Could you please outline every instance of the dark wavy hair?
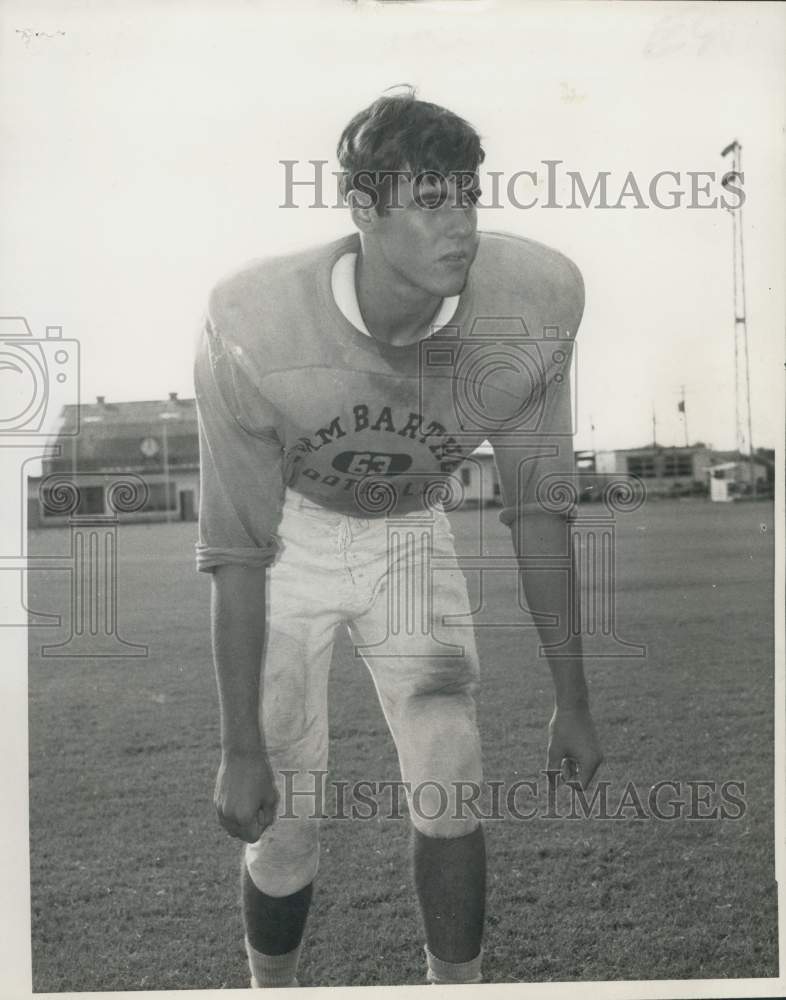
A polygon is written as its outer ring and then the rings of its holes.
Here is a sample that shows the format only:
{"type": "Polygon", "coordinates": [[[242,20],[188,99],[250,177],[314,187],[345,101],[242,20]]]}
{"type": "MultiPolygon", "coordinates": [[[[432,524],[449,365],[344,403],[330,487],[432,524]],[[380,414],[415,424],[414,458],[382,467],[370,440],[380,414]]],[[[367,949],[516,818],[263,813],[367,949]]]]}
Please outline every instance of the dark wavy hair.
{"type": "Polygon", "coordinates": [[[405,171],[415,176],[433,173],[445,179],[453,175],[474,177],[485,156],[480,136],[469,123],[454,113],[438,105],[416,99],[414,87],[405,84],[405,92],[392,94],[385,93],[366,108],[356,114],[343,130],[337,146],[337,157],[342,170],[341,191],[345,199],[351,190],[361,190],[371,195],[379,215],[385,214],[385,199],[386,181],[381,173],[405,171]]]}

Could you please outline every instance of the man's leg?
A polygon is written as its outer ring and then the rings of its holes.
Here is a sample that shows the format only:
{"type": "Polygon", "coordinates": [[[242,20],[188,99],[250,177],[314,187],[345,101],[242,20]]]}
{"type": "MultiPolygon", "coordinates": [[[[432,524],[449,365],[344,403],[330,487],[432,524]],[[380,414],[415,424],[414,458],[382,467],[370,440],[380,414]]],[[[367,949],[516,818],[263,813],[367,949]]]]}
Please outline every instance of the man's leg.
{"type": "MultiPolygon", "coordinates": [[[[445,616],[469,617],[470,609],[465,580],[457,563],[451,537],[443,518],[434,519],[433,551],[440,556],[440,571],[428,575],[428,553],[415,552],[389,566],[375,605],[352,623],[352,632],[372,674],[384,713],[397,747],[402,777],[413,789],[408,801],[413,825],[415,881],[426,934],[429,981],[434,982],[480,982],[481,948],[485,902],[485,852],[480,820],[463,801],[467,785],[478,787],[482,779],[480,743],[476,722],[475,694],[480,673],[472,628],[444,625],[445,616]],[[390,603],[405,594],[417,594],[420,580],[427,577],[430,636],[395,625],[406,618],[406,609],[390,603]]],[[[424,614],[415,612],[414,622],[423,621],[424,614]]]]}
{"type": "Polygon", "coordinates": [[[299,985],[296,978],[303,936],[312,896],[313,883],[287,896],[275,897],[260,891],[253,882],[244,857],[242,866],[241,883],[242,906],[245,930],[246,949],[254,987],[287,987],[299,985]]]}
{"type": "Polygon", "coordinates": [[[296,975],[301,945],[319,861],[319,812],[328,755],[327,683],[334,636],[339,617],[334,601],[342,595],[336,586],[334,563],[324,557],[335,553],[335,540],[330,538],[330,527],[315,517],[305,518],[286,506],[279,531],[286,549],[270,573],[267,645],[262,669],[260,726],[279,794],[278,816],[256,843],[245,846],[241,884],[246,943],[253,986],[269,987],[297,985],[296,975]]]}
{"type": "Polygon", "coordinates": [[[286,753],[286,762],[281,761],[281,751],[271,752],[271,763],[278,778],[280,800],[276,819],[256,843],[247,845],[244,852],[241,879],[241,894],[246,946],[253,987],[280,987],[297,985],[296,977],[302,941],[319,861],[318,819],[313,811],[320,798],[314,787],[325,767],[326,748],[306,739],[286,753]],[[286,768],[292,783],[281,781],[281,772],[286,768]]]}
{"type": "Polygon", "coordinates": [[[295,893],[282,897],[273,897],[257,889],[249,873],[244,859],[242,865],[241,886],[243,917],[247,940],[256,951],[272,956],[285,955],[298,947],[302,939],[313,893],[313,882],[295,893]]]}
{"type": "Polygon", "coordinates": [[[482,826],[467,835],[451,838],[430,837],[413,828],[414,877],[423,920],[428,951],[432,956],[451,964],[464,964],[477,958],[481,950],[485,910],[486,870],[485,846],[482,826]]]}

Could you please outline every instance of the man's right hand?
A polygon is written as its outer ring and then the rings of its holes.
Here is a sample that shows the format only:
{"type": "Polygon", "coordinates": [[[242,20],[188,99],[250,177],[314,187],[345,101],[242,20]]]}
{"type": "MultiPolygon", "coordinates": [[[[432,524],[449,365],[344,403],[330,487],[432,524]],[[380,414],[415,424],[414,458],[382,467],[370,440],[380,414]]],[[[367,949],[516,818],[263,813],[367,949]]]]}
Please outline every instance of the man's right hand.
{"type": "Polygon", "coordinates": [[[223,751],[215,786],[214,801],[220,823],[231,836],[239,838],[249,843],[255,843],[266,828],[272,824],[276,816],[278,796],[272,772],[267,756],[263,750],[251,751],[223,751]]]}

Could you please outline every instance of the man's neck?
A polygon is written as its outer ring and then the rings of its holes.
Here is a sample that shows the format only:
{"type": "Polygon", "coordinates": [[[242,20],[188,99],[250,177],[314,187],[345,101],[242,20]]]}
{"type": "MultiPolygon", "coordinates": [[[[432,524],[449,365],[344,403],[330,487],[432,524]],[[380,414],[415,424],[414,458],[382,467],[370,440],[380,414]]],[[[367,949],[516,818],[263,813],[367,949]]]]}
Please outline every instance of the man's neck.
{"type": "Polygon", "coordinates": [[[386,267],[384,274],[378,273],[373,262],[361,251],[357,258],[355,273],[355,283],[358,305],[367,329],[376,340],[395,346],[404,346],[422,339],[443,303],[442,297],[432,295],[395,279],[386,267]]]}

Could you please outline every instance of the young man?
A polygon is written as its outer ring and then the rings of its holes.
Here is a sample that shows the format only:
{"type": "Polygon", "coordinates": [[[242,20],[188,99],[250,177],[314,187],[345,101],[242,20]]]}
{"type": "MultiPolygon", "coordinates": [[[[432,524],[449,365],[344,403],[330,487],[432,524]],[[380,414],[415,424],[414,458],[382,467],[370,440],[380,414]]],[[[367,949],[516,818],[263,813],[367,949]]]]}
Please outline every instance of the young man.
{"type": "MultiPolygon", "coordinates": [[[[409,95],[382,97],[348,123],[338,145],[346,195],[358,233],[310,251],[253,263],[214,289],[195,365],[202,475],[197,568],[212,573],[212,637],[221,713],[222,754],[214,798],[220,820],[229,833],[245,841],[242,896],[252,986],[293,986],[319,855],[318,823],[306,796],[290,796],[285,817],[276,818],[287,770],[291,789],[314,787],[309,772],[324,770],[327,758],[327,676],[336,628],[347,625],[371,672],[398,751],[403,781],[430,789],[412,815],[415,883],[424,923],[428,982],[480,982],[485,890],[483,829],[473,812],[458,808],[461,783],[482,781],[475,703],[479,667],[471,630],[446,623],[471,611],[439,495],[461,462],[487,437],[494,447],[505,505],[501,518],[510,526],[517,555],[551,556],[567,552],[568,518],[548,502],[549,488],[571,476],[573,467],[568,369],[570,349],[583,309],[583,283],[575,266],[555,251],[524,239],[477,232],[477,170],[484,157],[478,134],[455,114],[409,95]],[[420,598],[406,583],[429,575],[420,598]]],[[[548,767],[571,761],[572,776],[586,785],[601,760],[583,674],[579,636],[570,636],[551,665],[556,704],[549,731],[548,767]]],[[[567,620],[568,590],[557,573],[523,574],[528,605],[567,620]]]]}

